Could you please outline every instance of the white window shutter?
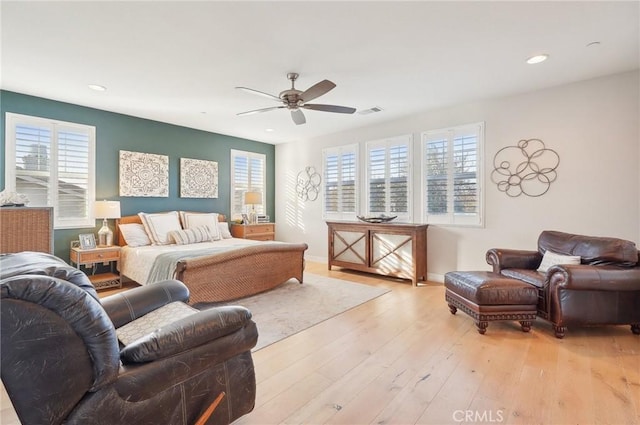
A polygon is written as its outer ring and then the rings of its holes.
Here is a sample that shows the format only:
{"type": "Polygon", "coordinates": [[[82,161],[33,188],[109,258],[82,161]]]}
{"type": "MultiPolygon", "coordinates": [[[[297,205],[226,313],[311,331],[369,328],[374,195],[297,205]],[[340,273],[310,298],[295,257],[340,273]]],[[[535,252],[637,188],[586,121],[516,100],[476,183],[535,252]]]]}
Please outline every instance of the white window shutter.
{"type": "Polygon", "coordinates": [[[406,135],[380,140],[367,142],[366,146],[367,156],[367,215],[378,215],[382,214],[398,216],[399,220],[410,221],[412,216],[411,197],[411,157],[412,135],[406,135]]]}
{"type": "Polygon", "coordinates": [[[6,118],[6,150],[7,156],[5,164],[7,189],[27,195],[30,206],[52,206],[54,210],[54,228],[66,228],[95,227],[95,222],[91,206],[95,198],[95,127],[52,120],[36,117],[7,113],[6,118]]]}
{"type": "Polygon", "coordinates": [[[323,191],[323,218],[328,219],[344,220],[351,219],[355,219],[358,207],[358,158],[357,154],[358,144],[354,144],[331,148],[323,149],[323,172],[324,176],[323,191]]]}
{"type": "Polygon", "coordinates": [[[484,123],[478,123],[422,133],[422,147],[423,221],[428,223],[441,224],[482,225],[482,198],[481,194],[482,176],[481,157],[483,145],[484,129],[484,123]]]}

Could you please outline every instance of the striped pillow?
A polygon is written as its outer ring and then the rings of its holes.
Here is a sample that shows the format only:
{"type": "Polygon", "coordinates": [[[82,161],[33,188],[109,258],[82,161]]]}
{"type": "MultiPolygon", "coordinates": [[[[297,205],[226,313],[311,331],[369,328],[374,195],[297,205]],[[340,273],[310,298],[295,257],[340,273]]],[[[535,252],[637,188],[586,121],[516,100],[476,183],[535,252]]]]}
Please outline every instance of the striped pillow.
{"type": "Polygon", "coordinates": [[[180,211],[180,217],[182,221],[182,228],[187,229],[203,226],[208,226],[211,236],[211,241],[216,241],[221,239],[217,223],[219,215],[216,213],[201,213],[180,211]]]}
{"type": "Polygon", "coordinates": [[[210,241],[212,237],[210,232],[208,226],[200,226],[188,229],[180,230],[174,230],[169,233],[169,238],[172,238],[175,243],[179,245],[191,244],[195,243],[206,242],[210,241]]]}

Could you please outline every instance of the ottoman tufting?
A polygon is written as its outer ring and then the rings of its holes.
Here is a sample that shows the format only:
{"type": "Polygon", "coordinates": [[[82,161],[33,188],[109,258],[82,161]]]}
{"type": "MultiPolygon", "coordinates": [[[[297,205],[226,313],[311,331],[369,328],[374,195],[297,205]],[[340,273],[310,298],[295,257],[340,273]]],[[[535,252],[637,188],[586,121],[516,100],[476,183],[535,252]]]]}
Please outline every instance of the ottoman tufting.
{"type": "Polygon", "coordinates": [[[506,320],[516,320],[520,322],[522,331],[527,333],[530,329],[532,321],[536,318],[538,295],[536,287],[518,280],[505,277],[496,273],[483,271],[458,271],[445,273],[445,298],[449,306],[450,311],[453,315],[460,309],[474,319],[479,333],[484,335],[489,321],[506,320]]]}

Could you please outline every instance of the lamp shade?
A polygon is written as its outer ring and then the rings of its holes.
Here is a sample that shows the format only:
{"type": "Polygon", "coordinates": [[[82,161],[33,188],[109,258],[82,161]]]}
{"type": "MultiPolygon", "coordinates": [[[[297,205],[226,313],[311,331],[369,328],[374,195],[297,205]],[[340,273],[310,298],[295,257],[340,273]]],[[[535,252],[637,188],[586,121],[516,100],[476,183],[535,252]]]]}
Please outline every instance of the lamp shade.
{"type": "Polygon", "coordinates": [[[262,192],[256,192],[248,191],[250,192],[245,192],[244,197],[244,203],[248,205],[255,204],[262,204],[262,192]]]}
{"type": "Polygon", "coordinates": [[[95,217],[101,219],[113,219],[121,217],[120,206],[120,201],[108,201],[96,201],[94,205],[95,211],[95,217]]]}

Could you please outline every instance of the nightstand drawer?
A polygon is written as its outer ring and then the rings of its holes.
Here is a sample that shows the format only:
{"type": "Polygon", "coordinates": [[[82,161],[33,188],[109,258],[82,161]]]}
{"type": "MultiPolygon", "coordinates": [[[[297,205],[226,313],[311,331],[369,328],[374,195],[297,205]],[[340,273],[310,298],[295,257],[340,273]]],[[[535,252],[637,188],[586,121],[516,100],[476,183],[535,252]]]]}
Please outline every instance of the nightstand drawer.
{"type": "Polygon", "coordinates": [[[273,241],[274,239],[274,234],[272,233],[261,233],[263,234],[259,234],[248,236],[247,235],[247,239],[250,239],[260,241],[273,241]]]}
{"type": "Polygon", "coordinates": [[[94,263],[110,261],[115,261],[119,260],[120,253],[118,248],[118,250],[107,250],[100,252],[93,251],[87,252],[76,252],[78,263],[94,263]]]}
{"type": "Polygon", "coordinates": [[[265,241],[266,240],[275,240],[275,223],[259,223],[257,224],[231,224],[231,233],[233,237],[240,238],[265,241]]]}
{"type": "Polygon", "coordinates": [[[274,225],[272,224],[254,224],[256,225],[245,226],[245,234],[247,235],[251,235],[269,233],[273,233],[274,231],[274,225]]]}

